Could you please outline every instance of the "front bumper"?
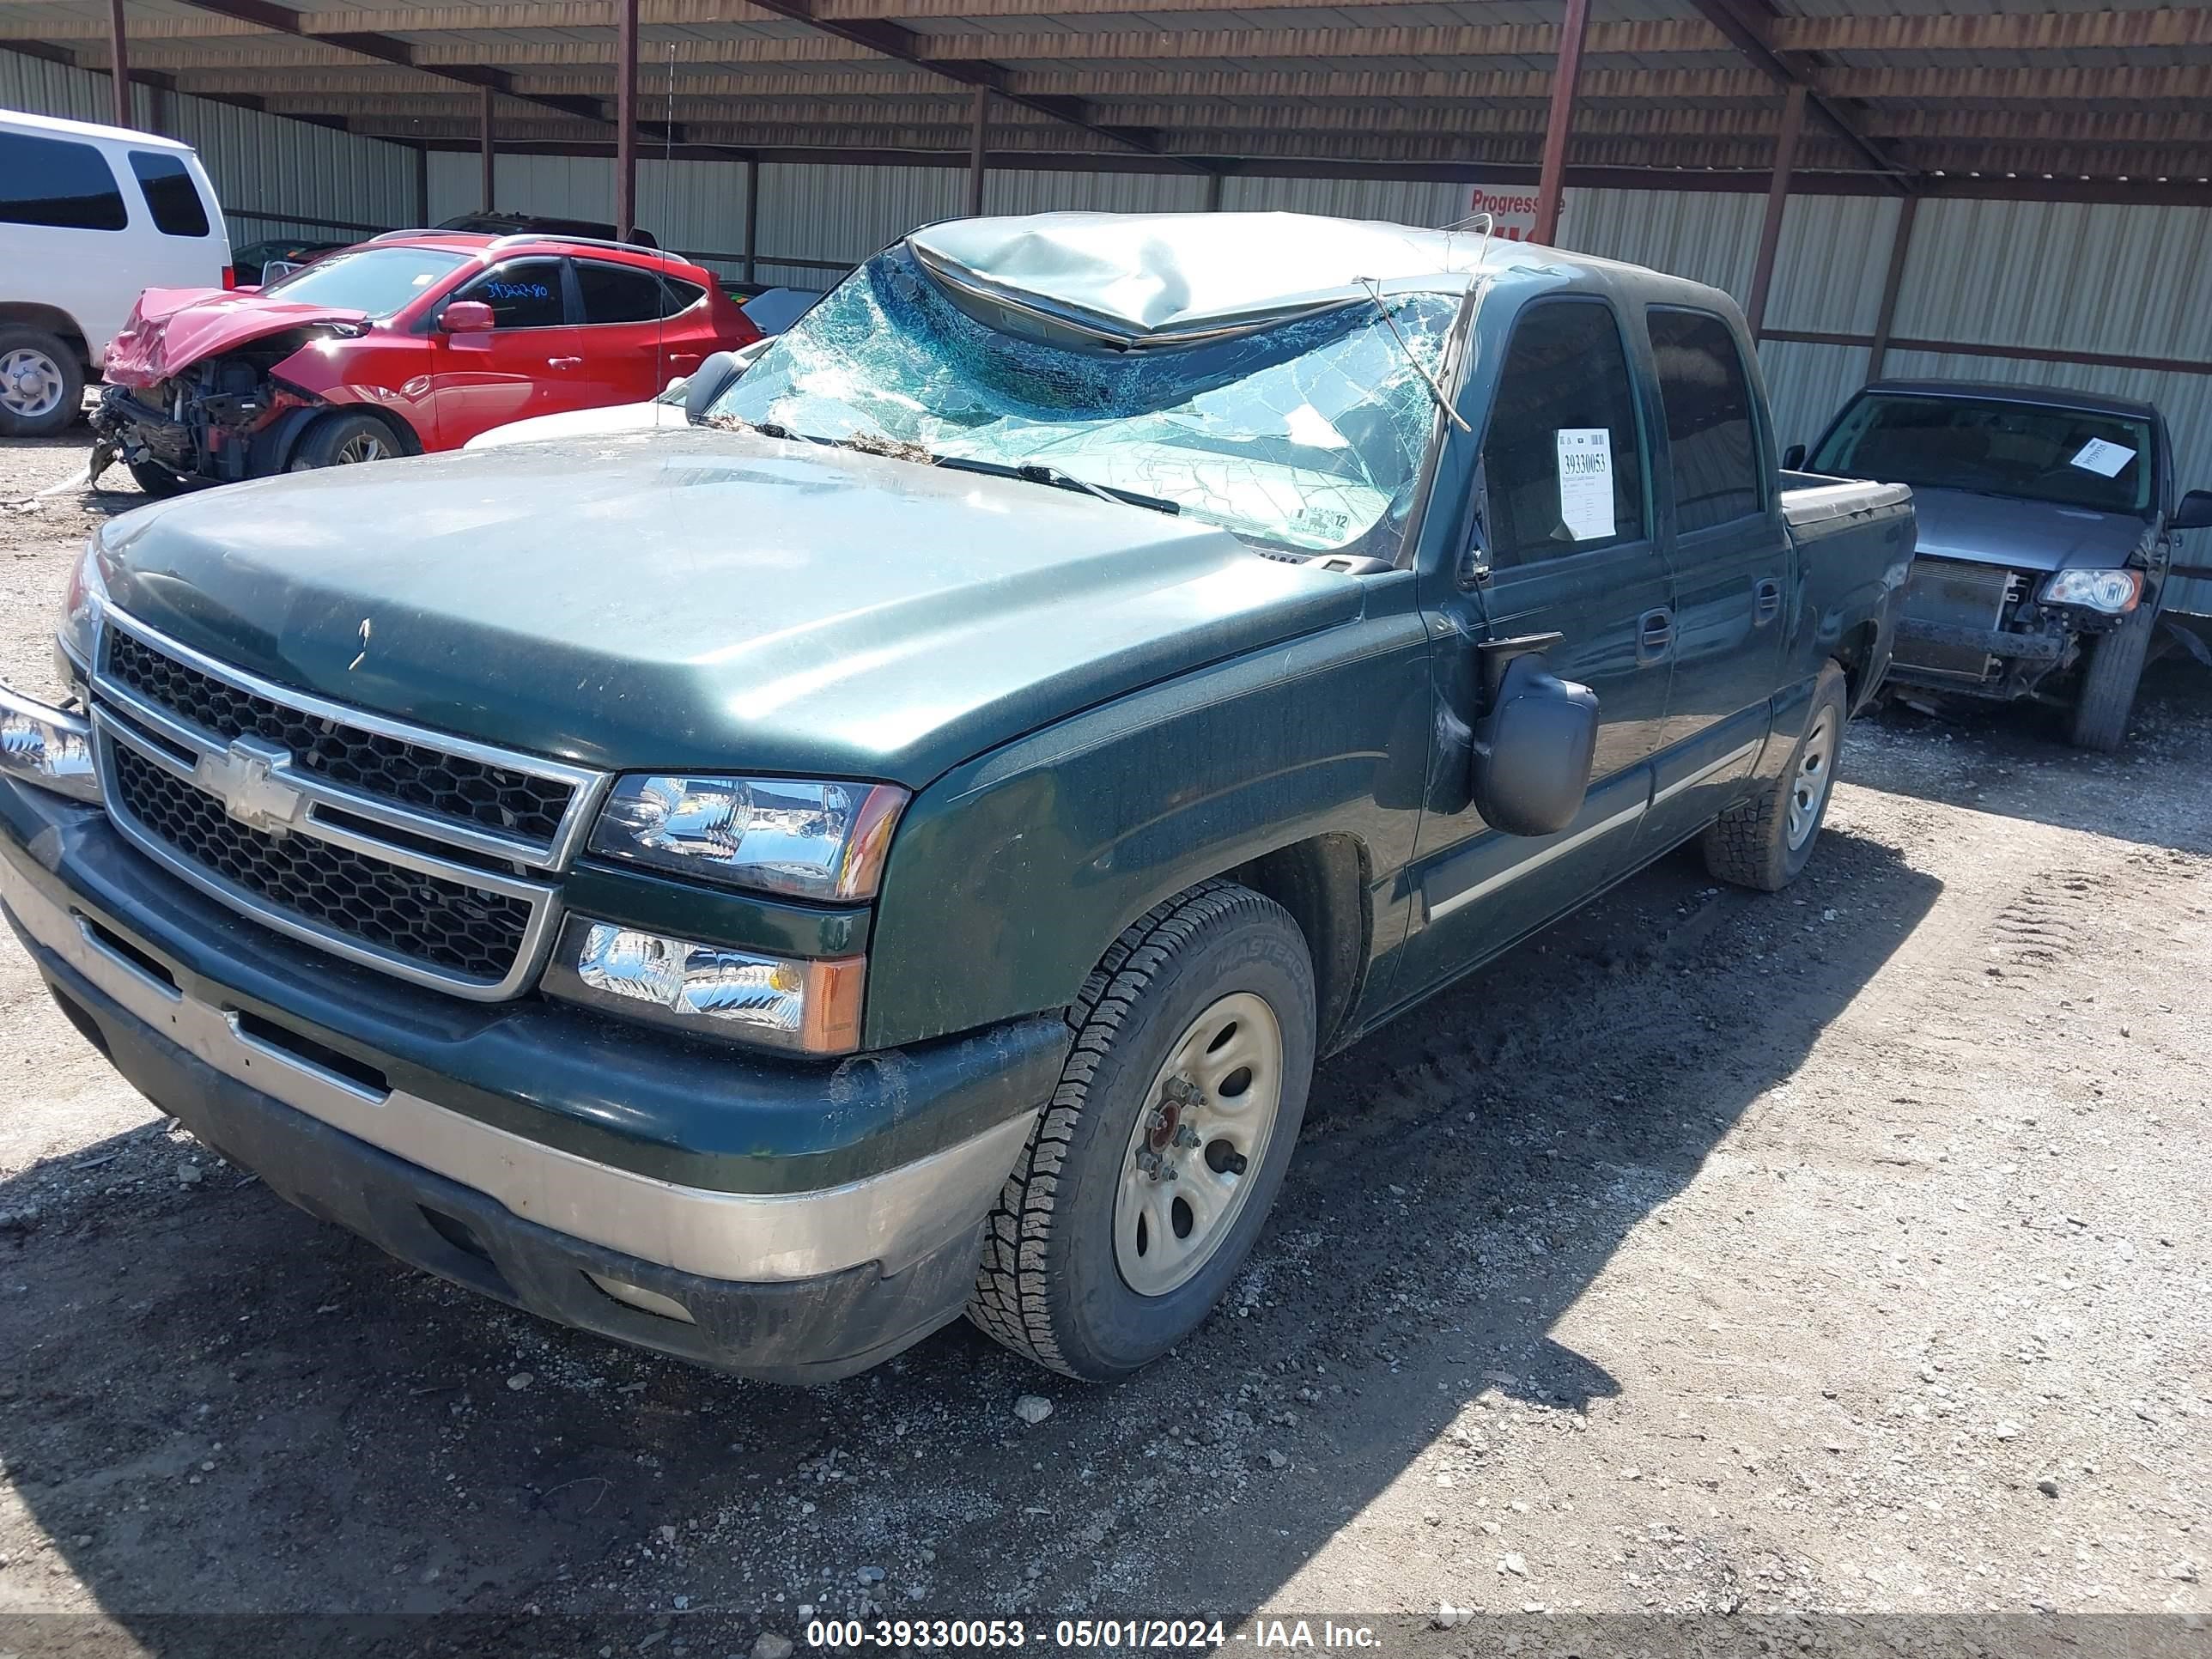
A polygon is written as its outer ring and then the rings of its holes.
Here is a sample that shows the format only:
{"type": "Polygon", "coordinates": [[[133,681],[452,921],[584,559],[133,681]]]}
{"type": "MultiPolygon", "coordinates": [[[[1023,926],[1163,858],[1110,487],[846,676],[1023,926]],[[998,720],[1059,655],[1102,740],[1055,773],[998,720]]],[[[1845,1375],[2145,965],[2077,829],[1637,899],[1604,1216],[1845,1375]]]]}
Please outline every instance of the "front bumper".
{"type": "Polygon", "coordinates": [[[1058,1018],[1021,1021],[972,1036],[823,1066],[752,1060],[529,999],[493,1006],[463,1005],[294,945],[200,896],[123,844],[98,811],[0,782],[0,904],[71,1018],[149,1098],[301,1207],[354,1230],[403,1260],[550,1318],[736,1371],[779,1380],[823,1380],[872,1364],[958,1314],[980,1253],[981,1226],[1056,1078],[1068,1035],[1058,1018]]]}

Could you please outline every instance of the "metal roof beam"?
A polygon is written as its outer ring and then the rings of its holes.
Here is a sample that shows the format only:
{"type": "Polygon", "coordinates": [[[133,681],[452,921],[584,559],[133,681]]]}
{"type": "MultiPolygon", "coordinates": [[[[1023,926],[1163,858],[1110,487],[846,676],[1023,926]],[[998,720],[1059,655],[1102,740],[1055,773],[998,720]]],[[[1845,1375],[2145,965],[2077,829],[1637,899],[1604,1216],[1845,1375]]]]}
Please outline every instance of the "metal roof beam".
{"type": "Polygon", "coordinates": [[[587,118],[609,119],[601,100],[550,100],[515,91],[510,77],[499,70],[478,64],[430,68],[418,61],[413,45],[389,33],[365,30],[317,34],[307,26],[307,15],[270,0],[179,0],[182,5],[274,33],[319,41],[324,45],[375,60],[544,106],[566,114],[587,114],[587,118]]]}
{"type": "Polygon", "coordinates": [[[819,15],[816,0],[757,0],[764,9],[891,58],[924,67],[965,86],[996,92],[1014,103],[1140,152],[1159,154],[1158,138],[1152,133],[1100,122],[1079,96],[1041,96],[1013,91],[1011,71],[988,57],[979,56],[957,62],[939,62],[932,52],[933,37],[921,35],[895,22],[880,20],[836,20],[819,15]]]}
{"type": "MultiPolygon", "coordinates": [[[[1696,10],[1725,36],[1747,60],[1783,88],[1804,88],[1813,110],[1877,169],[1898,175],[1904,171],[1880,144],[1865,136],[1833,100],[1821,95],[1805,72],[1778,53],[1770,39],[1778,14],[1768,0],[1689,0],[1696,10]]],[[[1900,179],[1896,187],[1901,190],[1907,187],[1900,179]]]]}

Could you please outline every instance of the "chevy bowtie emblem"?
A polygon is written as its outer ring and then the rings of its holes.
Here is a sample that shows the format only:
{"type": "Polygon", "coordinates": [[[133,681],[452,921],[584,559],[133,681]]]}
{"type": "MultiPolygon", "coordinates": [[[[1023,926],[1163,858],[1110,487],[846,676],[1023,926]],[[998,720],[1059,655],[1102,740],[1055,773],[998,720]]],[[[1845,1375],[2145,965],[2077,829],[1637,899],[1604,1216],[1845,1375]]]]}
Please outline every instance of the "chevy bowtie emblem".
{"type": "Polygon", "coordinates": [[[195,768],[194,779],[200,787],[221,799],[228,815],[240,823],[274,836],[283,836],[301,816],[306,799],[300,791],[271,773],[274,769],[288,766],[292,757],[286,749],[251,738],[240,738],[222,750],[201,754],[195,768]]]}

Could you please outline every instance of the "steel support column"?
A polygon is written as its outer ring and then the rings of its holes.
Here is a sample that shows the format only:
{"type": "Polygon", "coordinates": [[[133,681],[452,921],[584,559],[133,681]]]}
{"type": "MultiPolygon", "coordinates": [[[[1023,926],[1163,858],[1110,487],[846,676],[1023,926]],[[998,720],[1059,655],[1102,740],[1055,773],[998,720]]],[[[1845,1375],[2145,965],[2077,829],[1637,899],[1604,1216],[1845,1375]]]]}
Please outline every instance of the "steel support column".
{"type": "Polygon", "coordinates": [[[1209,212],[1222,211],[1226,175],[1218,171],[1208,174],[1206,194],[1206,210],[1209,212]]]}
{"type": "Polygon", "coordinates": [[[1540,167],[1539,191],[1532,240],[1549,246],[1555,240],[1562,197],[1567,144],[1589,17],[1589,0],[1567,0],[1559,42],[1540,167]]]}
{"type": "Polygon", "coordinates": [[[415,155],[415,223],[419,227],[428,228],[430,224],[430,183],[429,151],[427,145],[417,144],[415,155]]]}
{"type": "Polygon", "coordinates": [[[1790,86],[1786,92],[1765,210],[1745,312],[1754,343],[1761,337],[1796,149],[1803,125],[1807,93],[1801,82],[1790,86]]]}
{"type": "Polygon", "coordinates": [[[628,240],[635,232],[635,217],[639,0],[616,0],[617,28],[617,149],[615,218],[617,240],[628,240]]]}
{"type": "Polygon", "coordinates": [[[760,191],[760,164],[757,158],[749,158],[745,161],[745,219],[743,278],[749,286],[757,281],[757,247],[760,191]]]}
{"type": "Polygon", "coordinates": [[[109,0],[110,70],[113,97],[114,124],[120,128],[135,128],[128,60],[125,20],[123,0],[109,0]]]}
{"type": "Polygon", "coordinates": [[[1881,378],[1890,342],[1919,199],[1917,195],[1907,195],[1899,204],[1899,211],[1864,378],[1869,381],[1881,378]]]}
{"type": "Polygon", "coordinates": [[[494,113],[495,94],[493,88],[488,85],[480,88],[481,211],[494,211],[495,171],[494,141],[494,113]]]}
{"type": "Polygon", "coordinates": [[[988,87],[978,85],[973,92],[969,167],[967,183],[966,212],[969,216],[980,216],[983,210],[985,154],[990,93],[988,87]]]}

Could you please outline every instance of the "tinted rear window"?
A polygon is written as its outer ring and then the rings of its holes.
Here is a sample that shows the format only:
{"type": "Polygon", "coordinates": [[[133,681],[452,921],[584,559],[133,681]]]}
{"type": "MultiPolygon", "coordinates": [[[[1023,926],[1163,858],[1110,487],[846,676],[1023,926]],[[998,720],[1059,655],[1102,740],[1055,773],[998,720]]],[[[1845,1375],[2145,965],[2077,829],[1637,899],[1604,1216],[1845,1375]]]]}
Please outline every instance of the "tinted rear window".
{"type": "Polygon", "coordinates": [[[659,277],[649,270],[579,258],[574,266],[582,298],[584,321],[591,325],[652,320],[667,313],[670,307],[659,277]]]}
{"type": "Polygon", "coordinates": [[[198,238],[207,236],[211,228],[198,189],[181,159],[171,152],[131,151],[130,163],[159,231],[171,236],[198,238]]]}
{"type": "Polygon", "coordinates": [[[1687,535],[1760,512],[1762,505],[1761,474],[1747,379],[1734,336],[1722,319],[1707,312],[1654,307],[1647,313],[1668,434],[1678,532],[1687,535]]]}
{"type": "Polygon", "coordinates": [[[15,132],[0,132],[0,222],[94,230],[122,230],[129,222],[125,201],[104,156],[94,147],[81,143],[15,132]]]}

